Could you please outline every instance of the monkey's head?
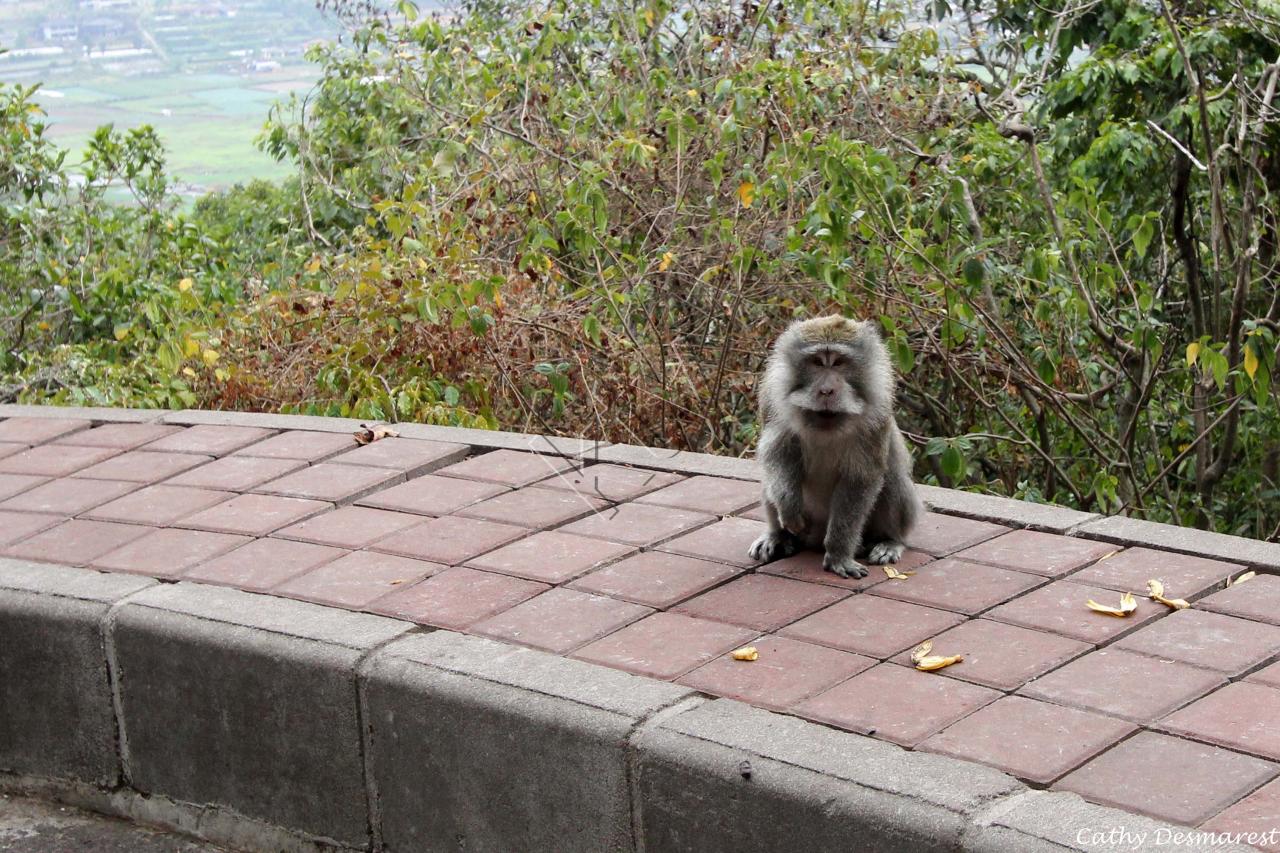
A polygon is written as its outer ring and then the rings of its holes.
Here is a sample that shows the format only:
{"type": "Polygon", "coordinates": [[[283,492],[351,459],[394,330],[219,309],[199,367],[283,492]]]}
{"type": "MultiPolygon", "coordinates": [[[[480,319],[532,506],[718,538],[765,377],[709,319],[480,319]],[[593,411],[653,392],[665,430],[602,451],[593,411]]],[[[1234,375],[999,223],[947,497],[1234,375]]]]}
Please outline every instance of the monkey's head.
{"type": "Polygon", "coordinates": [[[762,402],[766,417],[777,416],[790,418],[794,429],[813,432],[841,433],[891,416],[894,379],[887,353],[874,324],[836,316],[828,316],[793,323],[775,343],[762,389],[762,402]]]}

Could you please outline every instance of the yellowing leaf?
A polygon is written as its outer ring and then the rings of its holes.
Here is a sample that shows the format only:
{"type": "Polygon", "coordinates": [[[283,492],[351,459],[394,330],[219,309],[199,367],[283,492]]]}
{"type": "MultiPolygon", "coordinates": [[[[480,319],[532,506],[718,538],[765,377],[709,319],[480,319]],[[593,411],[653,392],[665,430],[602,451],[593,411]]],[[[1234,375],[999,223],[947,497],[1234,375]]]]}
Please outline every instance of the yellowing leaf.
{"type": "Polygon", "coordinates": [[[1246,373],[1250,379],[1253,379],[1257,371],[1259,364],[1258,358],[1252,347],[1246,343],[1244,348],[1243,365],[1246,373]]]}
{"type": "Polygon", "coordinates": [[[914,575],[916,572],[903,572],[890,565],[884,565],[882,568],[887,577],[894,580],[905,580],[914,575]]]}
{"type": "Polygon", "coordinates": [[[184,342],[184,355],[189,358],[197,356],[200,351],[200,346],[198,342],[188,337],[184,342]]]}
{"type": "Polygon", "coordinates": [[[932,651],[933,645],[932,640],[926,640],[913,649],[911,653],[910,658],[913,664],[917,664],[924,659],[929,656],[932,651]]]}
{"type": "Polygon", "coordinates": [[[182,373],[189,377],[195,377],[197,374],[190,366],[182,368],[182,373]]]}
{"type": "Polygon", "coordinates": [[[202,359],[207,366],[212,367],[217,363],[220,357],[217,351],[210,349],[205,349],[201,355],[202,359]]]}
{"type": "Polygon", "coordinates": [[[317,257],[309,261],[304,268],[307,273],[315,273],[321,268],[321,260],[317,257]]]}
{"type": "Polygon", "coordinates": [[[362,424],[360,429],[353,434],[356,444],[362,446],[389,437],[398,437],[399,433],[386,424],[362,424]]]}
{"type": "Polygon", "coordinates": [[[931,656],[924,657],[915,663],[916,669],[922,671],[933,671],[938,670],[962,661],[964,657],[960,655],[948,656],[931,656]]]}
{"type": "Polygon", "coordinates": [[[1126,617],[1131,613],[1135,611],[1137,607],[1137,602],[1134,596],[1126,591],[1121,598],[1120,607],[1116,608],[1101,604],[1091,599],[1085,603],[1088,608],[1097,612],[1116,617],[1126,617]]]}
{"type": "Polygon", "coordinates": [[[688,89],[685,94],[688,98],[692,99],[696,99],[700,96],[698,90],[694,89],[688,89]]]}
{"type": "Polygon", "coordinates": [[[131,327],[127,324],[117,324],[114,328],[114,336],[117,341],[123,341],[128,336],[131,327]]]}
{"type": "Polygon", "coordinates": [[[178,286],[179,290],[183,292],[190,291],[194,284],[193,279],[189,278],[184,278],[179,281],[178,286]]]}
{"type": "Polygon", "coordinates": [[[674,255],[670,252],[664,252],[658,266],[659,272],[664,272],[670,268],[674,260],[674,255]]]}
{"type": "Polygon", "coordinates": [[[759,655],[757,648],[749,646],[732,651],[731,655],[734,660],[743,661],[754,661],[758,659],[759,655]]]}
{"type": "Polygon", "coordinates": [[[743,181],[738,187],[737,192],[740,202],[744,208],[750,208],[754,200],[755,190],[755,186],[753,182],[749,181],[743,181]]]}
{"type": "Polygon", "coordinates": [[[1186,352],[1186,360],[1188,367],[1189,367],[1196,363],[1201,347],[1200,343],[1196,342],[1192,342],[1187,345],[1186,352]]]}
{"type": "Polygon", "coordinates": [[[1254,578],[1256,575],[1256,571],[1249,571],[1242,574],[1229,583],[1230,586],[1238,585],[1254,578]]]}
{"type": "Polygon", "coordinates": [[[221,368],[217,368],[214,372],[215,378],[219,381],[225,381],[228,379],[230,374],[225,370],[221,368]]]}

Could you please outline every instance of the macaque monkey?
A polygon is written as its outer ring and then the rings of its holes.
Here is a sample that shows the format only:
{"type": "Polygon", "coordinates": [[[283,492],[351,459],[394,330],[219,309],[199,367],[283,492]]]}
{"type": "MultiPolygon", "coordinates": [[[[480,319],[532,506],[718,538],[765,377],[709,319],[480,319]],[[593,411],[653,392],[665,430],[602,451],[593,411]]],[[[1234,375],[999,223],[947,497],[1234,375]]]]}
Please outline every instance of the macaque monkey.
{"type": "Polygon", "coordinates": [[[894,417],[895,378],[886,349],[874,324],[831,316],[795,322],[776,340],[758,389],[762,430],[757,456],[763,467],[763,497],[769,528],[749,548],[751,558],[767,562],[789,556],[804,547],[824,551],[824,568],[843,577],[863,578],[868,572],[855,558],[862,557],[874,565],[898,562],[905,548],[904,541],[923,509],[912,483],[910,458],[894,417]]]}

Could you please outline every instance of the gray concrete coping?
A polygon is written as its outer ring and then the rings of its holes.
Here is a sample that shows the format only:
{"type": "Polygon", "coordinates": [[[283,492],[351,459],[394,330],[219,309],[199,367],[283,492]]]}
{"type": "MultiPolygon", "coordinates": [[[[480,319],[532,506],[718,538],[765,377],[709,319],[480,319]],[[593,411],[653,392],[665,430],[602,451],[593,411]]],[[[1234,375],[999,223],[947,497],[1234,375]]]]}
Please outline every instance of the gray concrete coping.
{"type": "Polygon", "coordinates": [[[1166,550],[1216,558],[1246,564],[1252,567],[1280,571],[1280,543],[1272,543],[1214,532],[1118,516],[1098,518],[1082,525],[1073,532],[1077,536],[1128,545],[1145,545],[1166,550]]]}
{"type": "Polygon", "coordinates": [[[165,409],[145,409],[15,404],[0,404],[0,418],[25,417],[50,418],[80,418],[102,423],[148,423],[158,421],[172,411],[165,409]]]}
{"type": "MultiPolygon", "coordinates": [[[[726,700],[710,700],[689,689],[530,649],[374,616],[200,584],[171,583],[0,559],[0,791],[31,793],[170,827],[207,841],[260,850],[474,851],[817,851],[846,850],[1097,851],[1118,849],[1099,840],[1110,831],[1187,832],[1066,795],[1036,791],[991,768],[897,746],[726,700]]],[[[1197,842],[1173,850],[1241,849],[1197,842]]]]}

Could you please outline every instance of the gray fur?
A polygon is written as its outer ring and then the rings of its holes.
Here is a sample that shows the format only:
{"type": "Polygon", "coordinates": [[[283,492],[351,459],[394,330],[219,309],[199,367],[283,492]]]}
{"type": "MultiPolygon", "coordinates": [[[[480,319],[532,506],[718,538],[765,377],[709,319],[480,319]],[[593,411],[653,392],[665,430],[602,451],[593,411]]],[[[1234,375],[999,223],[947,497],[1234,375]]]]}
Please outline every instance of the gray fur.
{"type": "Polygon", "coordinates": [[[855,558],[863,555],[873,564],[894,563],[903,555],[904,541],[923,510],[912,483],[910,458],[893,414],[895,380],[887,352],[874,325],[835,317],[795,322],[780,336],[771,353],[759,389],[762,433],[757,456],[764,469],[763,497],[769,528],[749,549],[750,557],[767,562],[789,556],[801,548],[823,549],[825,568],[844,577],[864,577],[867,571],[855,558]]]}

